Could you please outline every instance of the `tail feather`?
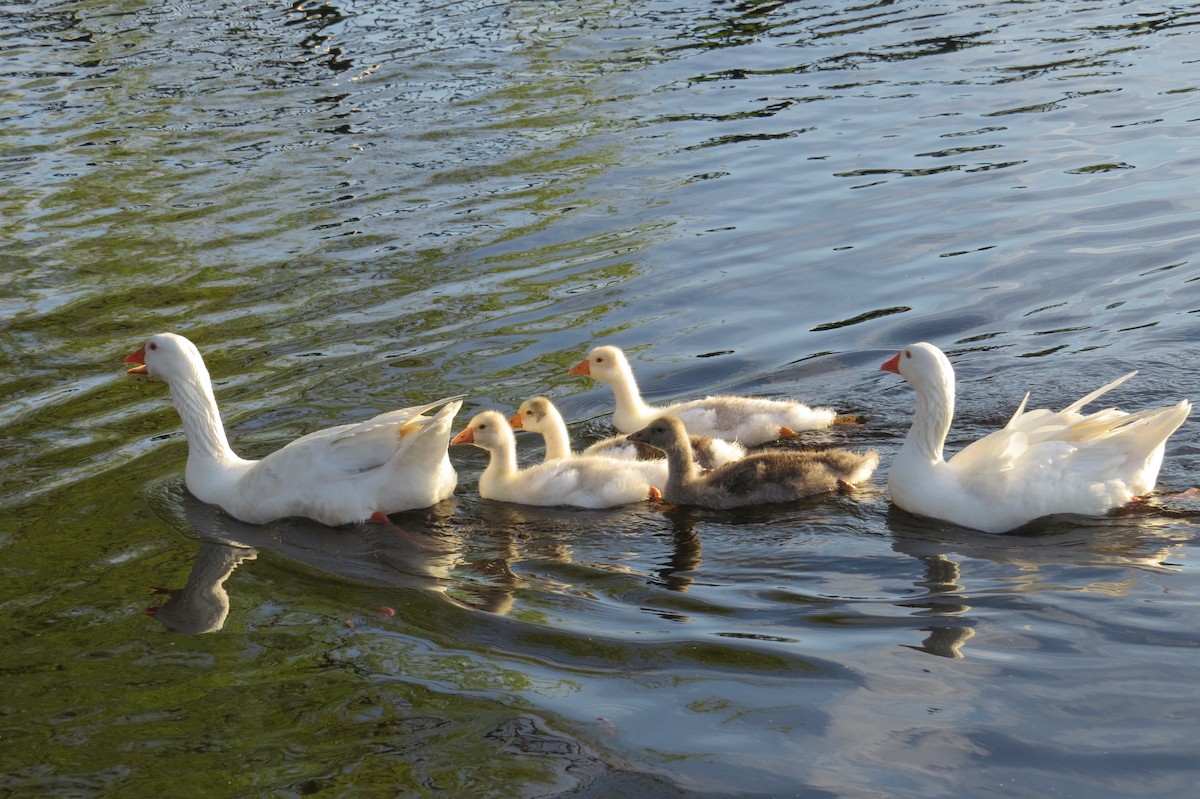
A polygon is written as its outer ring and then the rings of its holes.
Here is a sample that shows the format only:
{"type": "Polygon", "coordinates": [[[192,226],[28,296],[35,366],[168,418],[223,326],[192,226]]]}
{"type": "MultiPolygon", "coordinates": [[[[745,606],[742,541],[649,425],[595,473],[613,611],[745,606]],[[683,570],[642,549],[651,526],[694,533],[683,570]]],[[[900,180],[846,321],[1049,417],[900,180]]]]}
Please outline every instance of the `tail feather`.
{"type": "Polygon", "coordinates": [[[1137,370],[1134,370],[1115,380],[1097,389],[1072,403],[1060,412],[1066,414],[1077,412],[1082,408],[1099,397],[1111,390],[1117,387],[1137,374],[1137,370]]]}
{"type": "Polygon", "coordinates": [[[422,434],[426,431],[436,430],[444,426],[448,429],[454,417],[462,406],[462,400],[456,399],[446,403],[437,413],[430,417],[422,415],[416,416],[405,426],[405,430],[422,434]]]}
{"type": "Polygon", "coordinates": [[[1076,440],[1095,439],[1133,433],[1133,429],[1137,428],[1136,436],[1152,443],[1156,446],[1166,440],[1186,419],[1190,412],[1191,403],[1185,400],[1173,406],[1150,409],[1130,414],[1102,412],[1088,416],[1082,421],[1070,426],[1076,440]]]}
{"type": "Polygon", "coordinates": [[[1013,415],[1005,426],[1005,429],[1012,429],[1015,423],[1022,414],[1023,414],[1030,397],[1030,392],[1027,391],[1024,397],[1013,415]]]}
{"type": "Polygon", "coordinates": [[[337,443],[345,438],[366,433],[384,427],[401,424],[405,434],[415,433],[415,428],[422,427],[430,420],[442,418],[447,408],[454,406],[454,414],[461,407],[463,395],[442,398],[423,405],[391,410],[378,415],[359,424],[346,426],[344,434],[330,443],[337,443]],[[444,404],[443,409],[433,417],[422,416],[428,411],[444,404]]]}

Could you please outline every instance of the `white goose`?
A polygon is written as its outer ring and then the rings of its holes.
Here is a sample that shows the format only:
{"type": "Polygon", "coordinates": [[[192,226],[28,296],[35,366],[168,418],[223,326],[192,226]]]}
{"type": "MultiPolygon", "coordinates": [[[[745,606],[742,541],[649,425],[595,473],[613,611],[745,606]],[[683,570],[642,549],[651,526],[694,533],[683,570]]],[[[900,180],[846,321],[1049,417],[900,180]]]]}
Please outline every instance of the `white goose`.
{"type": "Polygon", "coordinates": [[[444,399],[422,406],[389,411],[358,424],[341,425],[305,435],[258,461],[243,459],[233,452],[227,440],[207,368],[195,344],[180,335],[165,333],[150,337],[144,346],[124,359],[126,364],[137,364],[128,371],[166,380],[189,443],[185,480],[188,490],[203,502],[215,504],[243,522],[258,524],[296,515],[333,526],[370,520],[384,521],[388,513],[433,505],[452,494],[458,478],[447,457],[447,443],[452,421],[462,402],[456,399],[444,399]],[[442,405],[432,417],[423,414],[442,405]]]}
{"type": "MultiPolygon", "coordinates": [[[[526,430],[542,435],[545,442],[545,460],[572,457],[568,428],[561,414],[551,400],[540,396],[526,400],[509,419],[511,428],[526,430]]],[[[620,435],[595,442],[580,453],[583,457],[598,456],[639,460],[663,460],[663,474],[665,480],[665,457],[662,451],[620,435]]],[[[744,457],[745,449],[739,444],[707,436],[690,436],[690,442],[695,459],[701,468],[710,469],[744,457]]]]}
{"type": "Polygon", "coordinates": [[[628,434],[640,430],[661,415],[674,415],[682,420],[689,434],[715,437],[736,442],[746,447],[795,436],[797,431],[827,428],[838,419],[832,408],[812,408],[800,402],[730,395],[715,396],[658,407],[649,406],[641,397],[634,375],[622,350],[614,346],[600,346],[591,350],[586,357],[568,371],[572,374],[587,375],[610,386],[613,390],[616,408],[613,418],[614,425],[620,432],[628,434]]]}
{"type": "Polygon", "coordinates": [[[660,493],[647,479],[640,465],[654,462],[624,460],[602,457],[552,459],[521,470],[517,464],[515,436],[505,417],[497,411],[485,411],[476,415],[465,429],[453,438],[451,445],[472,444],[490,453],[489,464],[479,478],[479,493],[481,498],[535,506],[570,506],[588,508],[605,508],[659,497],[660,493]]]}
{"type": "Polygon", "coordinates": [[[889,471],[889,490],[894,504],[908,511],[991,533],[1007,532],[1040,517],[1055,514],[1100,515],[1154,489],[1166,441],[1188,416],[1191,406],[1186,399],[1172,406],[1130,414],[1110,408],[1086,415],[1079,410],[1137,373],[1133,371],[1056,412],[1044,409],[1025,411],[1028,394],[1005,427],[967,446],[948,461],[943,459],[943,446],[952,419],[955,393],[953,368],[944,354],[932,344],[918,343],[907,347],[880,367],[903,376],[918,392],[915,420],[889,471]]]}

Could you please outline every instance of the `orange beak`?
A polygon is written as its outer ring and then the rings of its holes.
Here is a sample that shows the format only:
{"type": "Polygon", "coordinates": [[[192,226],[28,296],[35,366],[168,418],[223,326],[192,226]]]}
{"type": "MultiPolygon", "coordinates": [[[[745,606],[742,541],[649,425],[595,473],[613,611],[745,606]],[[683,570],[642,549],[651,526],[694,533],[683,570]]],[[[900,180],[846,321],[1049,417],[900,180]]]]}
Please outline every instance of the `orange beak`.
{"type": "Polygon", "coordinates": [[[455,436],[451,441],[451,445],[470,444],[474,443],[473,429],[471,427],[467,427],[455,436]]]}
{"type": "Polygon", "coordinates": [[[508,420],[510,426],[514,429],[523,429],[523,421],[519,412],[512,415],[508,420]]]}
{"type": "Polygon", "coordinates": [[[584,359],[570,368],[568,373],[574,375],[591,375],[589,360],[584,359]]]}
{"type": "Polygon", "coordinates": [[[892,372],[900,375],[899,366],[900,353],[896,353],[898,354],[884,363],[880,366],[880,370],[892,372]]]}
{"type": "Polygon", "coordinates": [[[136,375],[144,375],[148,373],[145,363],[145,348],[144,346],[126,357],[123,362],[126,364],[138,364],[127,371],[127,374],[136,375]]]}

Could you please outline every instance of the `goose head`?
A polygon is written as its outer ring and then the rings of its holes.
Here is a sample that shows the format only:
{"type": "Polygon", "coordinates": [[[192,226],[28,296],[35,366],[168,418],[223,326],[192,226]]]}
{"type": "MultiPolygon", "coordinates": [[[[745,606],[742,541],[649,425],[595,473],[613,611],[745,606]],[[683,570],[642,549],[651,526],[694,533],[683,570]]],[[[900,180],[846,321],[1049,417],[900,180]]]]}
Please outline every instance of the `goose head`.
{"type": "Polygon", "coordinates": [[[954,373],[951,363],[941,350],[929,343],[919,342],[905,348],[879,367],[880,369],[898,374],[918,390],[925,388],[935,388],[940,392],[953,391],[954,373]]]}
{"type": "Polygon", "coordinates": [[[198,350],[192,342],[185,337],[170,333],[161,333],[150,337],[141,348],[124,359],[124,363],[135,365],[128,370],[128,374],[153,376],[169,381],[193,375],[198,371],[202,371],[203,360],[198,350]]]}
{"type": "Polygon", "coordinates": [[[514,429],[521,429],[536,432],[542,432],[546,430],[553,413],[554,409],[549,399],[540,396],[529,399],[522,403],[517,412],[509,418],[509,424],[514,429]]]}
{"type": "Polygon", "coordinates": [[[486,450],[492,451],[514,446],[514,439],[512,431],[505,417],[497,411],[484,411],[473,417],[467,427],[454,437],[450,443],[454,445],[471,444],[486,450]]]}
{"type": "Polygon", "coordinates": [[[597,380],[607,383],[613,382],[629,371],[628,363],[622,350],[615,346],[599,346],[591,350],[586,357],[569,370],[569,374],[588,375],[597,380]]]}
{"type": "Polygon", "coordinates": [[[644,443],[659,450],[668,451],[680,447],[687,439],[686,428],[680,419],[674,416],[664,416],[658,418],[642,429],[628,436],[628,440],[644,443]]]}

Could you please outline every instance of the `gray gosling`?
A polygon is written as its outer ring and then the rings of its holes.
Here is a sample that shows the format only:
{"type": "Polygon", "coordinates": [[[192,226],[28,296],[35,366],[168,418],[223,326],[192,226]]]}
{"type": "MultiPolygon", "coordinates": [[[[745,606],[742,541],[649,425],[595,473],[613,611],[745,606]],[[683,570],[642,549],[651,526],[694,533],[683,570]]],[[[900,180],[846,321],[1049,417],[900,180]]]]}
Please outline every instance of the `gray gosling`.
{"type": "Polygon", "coordinates": [[[713,509],[723,509],[765,503],[786,502],[821,493],[852,489],[854,485],[869,478],[879,464],[879,455],[874,449],[861,454],[839,449],[815,451],[773,450],[755,452],[703,474],[693,459],[687,432],[682,422],[675,416],[663,416],[629,436],[630,440],[647,444],[664,451],[668,460],[668,478],[662,494],[664,502],[681,505],[692,505],[713,509]]]}

